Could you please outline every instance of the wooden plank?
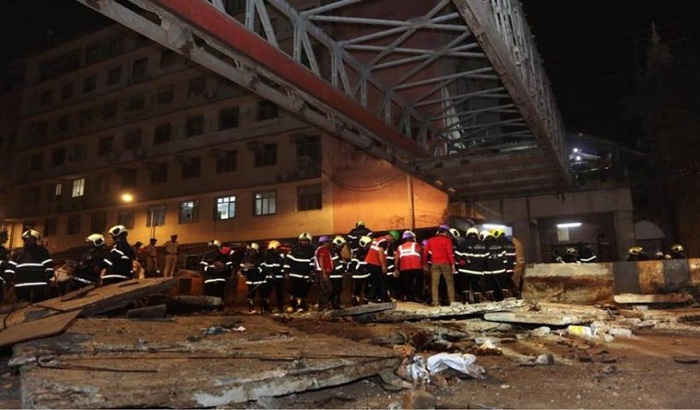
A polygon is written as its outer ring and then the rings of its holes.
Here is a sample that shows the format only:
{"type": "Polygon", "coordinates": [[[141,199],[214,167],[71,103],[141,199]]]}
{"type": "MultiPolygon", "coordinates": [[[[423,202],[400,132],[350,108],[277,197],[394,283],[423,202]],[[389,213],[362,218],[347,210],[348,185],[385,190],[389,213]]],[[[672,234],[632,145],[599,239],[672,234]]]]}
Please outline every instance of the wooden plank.
{"type": "Polygon", "coordinates": [[[667,294],[623,294],[614,296],[614,302],[621,304],[645,304],[668,303],[672,304],[681,303],[686,303],[692,301],[693,299],[691,295],[683,293],[671,293],[667,294]]]}
{"type": "Polygon", "coordinates": [[[232,316],[177,317],[165,322],[94,318],[77,320],[69,332],[52,338],[15,345],[13,362],[20,366],[22,407],[41,408],[179,408],[224,407],[257,399],[340,385],[377,374],[386,368],[395,369],[401,364],[401,354],[393,349],[361,343],[326,334],[307,334],[265,316],[232,316]],[[39,357],[52,357],[40,366],[33,365],[39,357]]]}
{"type": "Polygon", "coordinates": [[[61,296],[60,300],[63,302],[69,301],[70,300],[75,299],[84,295],[96,288],[96,286],[94,285],[89,285],[87,286],[68,293],[62,296],[61,296]]]}
{"type": "Polygon", "coordinates": [[[0,332],[0,347],[11,346],[18,343],[30,340],[52,336],[62,333],[78,316],[81,312],[78,310],[70,312],[46,316],[35,320],[25,322],[5,329],[0,332]]]}
{"type": "Polygon", "coordinates": [[[172,278],[153,278],[123,282],[129,284],[125,288],[115,284],[95,288],[89,291],[81,297],[65,301],[58,297],[27,306],[14,312],[8,320],[7,325],[12,326],[25,321],[36,311],[46,309],[53,311],[66,312],[78,310],[82,311],[82,316],[87,317],[103,313],[126,306],[138,299],[167,291],[176,281],[172,278]]]}

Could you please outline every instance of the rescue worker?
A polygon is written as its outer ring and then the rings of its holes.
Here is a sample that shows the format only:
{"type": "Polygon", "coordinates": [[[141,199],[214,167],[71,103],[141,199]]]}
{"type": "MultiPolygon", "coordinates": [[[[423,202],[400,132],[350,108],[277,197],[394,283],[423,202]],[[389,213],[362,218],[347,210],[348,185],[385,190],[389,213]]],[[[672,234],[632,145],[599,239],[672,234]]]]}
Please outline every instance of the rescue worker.
{"type": "Polygon", "coordinates": [[[661,250],[657,250],[653,253],[652,258],[654,260],[659,260],[670,259],[670,255],[668,255],[664,254],[661,250]]]}
{"type": "Polygon", "coordinates": [[[106,265],[102,278],[102,286],[122,282],[133,278],[133,261],[136,256],[132,246],[127,242],[128,232],[126,227],[122,225],[116,225],[108,230],[108,234],[112,237],[113,245],[107,256],[104,260],[106,265]]]}
{"type": "Polygon", "coordinates": [[[9,239],[8,231],[4,230],[0,232],[0,306],[2,304],[4,297],[6,281],[4,277],[7,266],[9,260],[10,254],[9,250],[5,246],[5,245],[9,239]]]}
{"type": "Polygon", "coordinates": [[[386,282],[386,275],[388,271],[387,254],[390,245],[393,240],[392,236],[388,234],[375,239],[371,242],[370,247],[365,258],[366,266],[372,287],[368,300],[378,303],[382,303],[388,300],[388,296],[386,282]]]}
{"type": "Polygon", "coordinates": [[[583,263],[597,263],[597,257],[591,248],[590,244],[579,243],[577,247],[578,255],[578,262],[583,263]]]}
{"type": "Polygon", "coordinates": [[[416,241],[416,237],[414,233],[408,230],[402,233],[403,243],[397,247],[395,254],[396,270],[398,273],[398,280],[401,289],[400,300],[417,302],[422,303],[421,299],[424,285],[423,282],[423,271],[422,248],[416,241]]]}
{"type": "Polygon", "coordinates": [[[327,309],[331,306],[330,302],[332,290],[330,277],[334,270],[334,266],[331,253],[332,242],[329,236],[324,235],[319,238],[319,243],[314,253],[314,267],[317,280],[319,284],[319,292],[318,309],[322,311],[327,309]]]}
{"type": "Polygon", "coordinates": [[[670,251],[670,255],[671,259],[686,259],[686,254],[685,254],[683,246],[679,244],[674,244],[673,246],[672,244],[670,251]]]}
{"type": "Polygon", "coordinates": [[[308,310],[307,299],[313,280],[312,273],[314,269],[313,259],[315,249],[311,246],[312,235],[308,232],[302,232],[298,237],[298,242],[286,256],[284,268],[286,274],[290,277],[291,285],[290,300],[291,298],[291,311],[301,312],[308,310]]]}
{"type": "Polygon", "coordinates": [[[352,252],[356,252],[359,247],[359,241],[361,237],[366,236],[372,236],[373,234],[370,229],[365,226],[365,222],[359,219],[356,223],[354,228],[346,235],[348,243],[352,252]]]}
{"type": "Polygon", "coordinates": [[[283,267],[285,255],[282,251],[280,242],[274,239],[268,243],[267,248],[263,256],[263,260],[261,264],[261,268],[265,277],[267,284],[263,290],[263,298],[269,300],[273,289],[275,294],[276,308],[277,312],[284,312],[284,278],[283,267]]]}
{"type": "Polygon", "coordinates": [[[634,246],[629,248],[628,253],[627,261],[644,261],[649,259],[645,252],[643,248],[639,246],[634,246]]]}
{"type": "Polygon", "coordinates": [[[49,297],[49,284],[53,278],[54,274],[53,261],[50,256],[49,251],[44,247],[38,244],[39,234],[35,229],[28,229],[22,235],[24,246],[12,254],[8,263],[6,273],[14,276],[14,285],[16,300],[34,303],[42,301],[49,297]]]}
{"type": "Polygon", "coordinates": [[[486,268],[484,272],[486,296],[486,299],[490,301],[499,301],[503,299],[502,289],[503,275],[505,272],[505,250],[501,244],[495,240],[490,231],[483,231],[483,240],[488,254],[486,260],[486,268]]]}
{"type": "Polygon", "coordinates": [[[464,247],[464,251],[466,258],[466,264],[457,266],[467,283],[465,288],[467,294],[466,298],[469,303],[480,303],[482,300],[482,292],[485,292],[484,276],[484,272],[486,268],[486,259],[488,255],[485,243],[479,239],[479,232],[476,227],[472,227],[467,230],[464,247]]]}
{"type": "Polygon", "coordinates": [[[387,294],[387,300],[392,301],[396,301],[397,282],[398,282],[395,264],[395,252],[399,242],[401,235],[397,230],[392,230],[387,233],[392,239],[387,250],[386,256],[387,262],[387,271],[385,279],[387,294]]]}
{"type": "Polygon", "coordinates": [[[576,248],[574,247],[567,247],[567,248],[563,257],[562,258],[563,263],[578,263],[579,261],[578,252],[576,248]]]}
{"type": "Polygon", "coordinates": [[[105,246],[106,242],[105,237],[101,234],[95,233],[86,237],[85,241],[90,244],[88,249],[81,257],[71,275],[69,281],[69,286],[71,291],[79,289],[91,285],[100,286],[101,273],[107,266],[105,261],[109,253],[105,246]]]}
{"type": "Polygon", "coordinates": [[[217,240],[213,240],[208,243],[209,249],[200,262],[200,267],[204,281],[204,291],[205,295],[219,297],[224,301],[225,295],[226,282],[229,277],[231,272],[230,255],[230,248],[222,249],[222,243],[217,240]]]}
{"type": "Polygon", "coordinates": [[[514,274],[515,260],[515,247],[512,243],[505,235],[504,229],[500,228],[493,231],[494,241],[500,245],[502,249],[502,257],[503,271],[497,278],[500,285],[500,297],[503,299],[511,296],[512,282],[512,275],[514,274]]]}
{"type": "Polygon", "coordinates": [[[353,306],[358,306],[361,304],[366,304],[368,301],[368,283],[370,275],[366,267],[365,259],[369,250],[369,247],[372,242],[372,238],[368,236],[362,236],[358,242],[358,247],[353,254],[351,261],[351,270],[353,282],[353,289],[352,302],[353,306]]]}
{"type": "Polygon", "coordinates": [[[429,270],[431,275],[431,306],[435,307],[439,306],[439,298],[438,289],[441,276],[444,280],[447,288],[448,300],[450,304],[455,302],[454,276],[456,270],[453,245],[451,240],[448,236],[450,227],[445,224],[440,224],[434,237],[428,239],[423,251],[424,270],[429,270]],[[427,261],[430,257],[431,267],[428,266],[427,261]]]}
{"type": "Polygon", "coordinates": [[[466,265],[468,259],[466,246],[467,246],[466,238],[462,236],[460,231],[455,228],[450,228],[449,235],[453,243],[457,272],[454,277],[455,294],[455,298],[460,298],[463,303],[466,303],[467,299],[468,283],[468,279],[466,274],[461,267],[466,265]]]}
{"type": "Polygon", "coordinates": [[[347,270],[347,267],[351,259],[351,252],[348,243],[342,236],[339,235],[334,237],[332,242],[331,253],[333,265],[333,272],[330,276],[331,286],[331,303],[334,309],[341,309],[341,297],[343,288],[343,284],[347,270]]]}
{"type": "Polygon", "coordinates": [[[246,297],[248,306],[248,313],[256,313],[255,306],[255,302],[256,294],[259,295],[261,302],[261,312],[266,313],[270,311],[269,299],[264,296],[270,293],[266,289],[267,284],[265,274],[262,267],[263,259],[259,252],[259,243],[252,243],[247,246],[244,256],[239,266],[238,273],[239,277],[245,277],[245,281],[247,286],[247,293],[246,297]]]}

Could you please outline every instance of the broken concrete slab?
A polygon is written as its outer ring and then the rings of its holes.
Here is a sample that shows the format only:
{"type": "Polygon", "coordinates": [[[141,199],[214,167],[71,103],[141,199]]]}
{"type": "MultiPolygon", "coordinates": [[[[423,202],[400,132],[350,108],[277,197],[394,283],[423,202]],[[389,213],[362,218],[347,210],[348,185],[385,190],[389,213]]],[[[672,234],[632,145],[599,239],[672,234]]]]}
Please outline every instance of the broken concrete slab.
{"type": "Polygon", "coordinates": [[[13,312],[12,314],[7,316],[5,322],[9,327],[26,321],[38,312],[45,310],[53,312],[68,312],[78,310],[82,311],[81,316],[88,317],[124,307],[138,299],[165,292],[176,282],[171,278],[153,278],[151,279],[133,280],[107,286],[94,288],[81,296],[63,301],[61,297],[50,299],[31,305],[26,306],[13,312]]]}
{"type": "Polygon", "coordinates": [[[488,321],[497,322],[532,324],[556,326],[565,326],[575,324],[588,323],[592,321],[591,317],[575,315],[563,315],[547,313],[543,313],[539,312],[497,312],[484,314],[484,319],[488,321]]]}
{"type": "Polygon", "coordinates": [[[23,407],[64,408],[93,408],[114,407],[129,408],[172,407],[176,408],[215,407],[343,384],[377,374],[386,368],[395,369],[401,364],[401,354],[391,349],[368,345],[329,335],[304,333],[261,316],[226,317],[200,316],[175,318],[170,322],[137,321],[95,318],[78,320],[69,331],[62,335],[15,345],[13,361],[21,367],[23,407]],[[207,335],[205,330],[216,327],[224,329],[220,334],[207,335]]]}
{"type": "Polygon", "coordinates": [[[55,335],[61,333],[71,325],[76,318],[80,315],[81,311],[75,311],[55,315],[51,315],[43,317],[6,328],[0,331],[0,347],[9,346],[26,341],[55,335]]]}
{"type": "Polygon", "coordinates": [[[138,308],[131,309],[126,312],[126,317],[132,319],[152,319],[161,318],[165,317],[166,311],[166,304],[158,304],[160,305],[149,306],[138,308]]]}
{"type": "Polygon", "coordinates": [[[397,322],[411,320],[418,320],[433,319],[445,317],[466,316],[479,314],[487,312],[504,311],[520,308],[524,305],[524,301],[510,298],[499,302],[492,302],[473,304],[455,304],[448,306],[433,307],[413,302],[396,302],[396,309],[383,311],[375,314],[370,314],[359,317],[357,320],[371,322],[397,322]]]}
{"type": "Polygon", "coordinates": [[[353,316],[362,315],[384,311],[394,309],[397,307],[396,303],[373,303],[371,304],[361,305],[332,311],[333,317],[353,316]]]}
{"type": "Polygon", "coordinates": [[[615,295],[614,298],[615,303],[622,304],[684,304],[693,301],[693,297],[689,294],[683,293],[669,293],[667,294],[625,294],[615,295]]]}

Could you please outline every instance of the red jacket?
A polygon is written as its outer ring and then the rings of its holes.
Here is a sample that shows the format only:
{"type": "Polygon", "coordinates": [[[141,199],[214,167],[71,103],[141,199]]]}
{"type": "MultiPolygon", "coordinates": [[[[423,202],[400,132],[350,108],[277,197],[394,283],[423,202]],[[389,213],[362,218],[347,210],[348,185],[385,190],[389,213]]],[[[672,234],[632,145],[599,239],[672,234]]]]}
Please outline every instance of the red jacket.
{"type": "Polygon", "coordinates": [[[443,235],[436,235],[428,240],[423,251],[423,260],[425,261],[430,260],[434,264],[446,264],[454,267],[455,261],[452,240],[443,235]]]}
{"type": "Polygon", "coordinates": [[[322,272],[326,276],[330,275],[333,271],[333,266],[331,253],[329,247],[321,245],[315,251],[314,261],[315,263],[315,270],[322,272]]]}
{"type": "Polygon", "coordinates": [[[423,266],[421,254],[421,247],[418,243],[411,241],[404,243],[397,248],[396,252],[395,263],[398,271],[417,270],[421,270],[423,266]]]}

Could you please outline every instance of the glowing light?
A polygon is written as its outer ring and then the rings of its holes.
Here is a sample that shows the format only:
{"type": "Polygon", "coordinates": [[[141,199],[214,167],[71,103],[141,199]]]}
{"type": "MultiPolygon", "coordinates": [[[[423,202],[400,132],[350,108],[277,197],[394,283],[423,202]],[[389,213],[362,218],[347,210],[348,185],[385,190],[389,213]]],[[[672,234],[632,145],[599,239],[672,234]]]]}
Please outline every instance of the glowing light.
{"type": "Polygon", "coordinates": [[[125,193],[121,195],[121,198],[122,202],[127,203],[133,202],[134,198],[135,197],[131,194],[129,193],[125,193]]]}
{"type": "Polygon", "coordinates": [[[583,224],[579,222],[574,222],[572,223],[565,223],[557,224],[557,228],[576,228],[581,226],[583,224]]]}
{"type": "Polygon", "coordinates": [[[496,229],[505,230],[506,226],[505,225],[497,224],[486,224],[482,225],[482,227],[483,229],[490,230],[496,229]]]}
{"type": "Polygon", "coordinates": [[[571,150],[575,153],[581,152],[580,151],[580,149],[578,148],[574,148],[571,150]]]}

